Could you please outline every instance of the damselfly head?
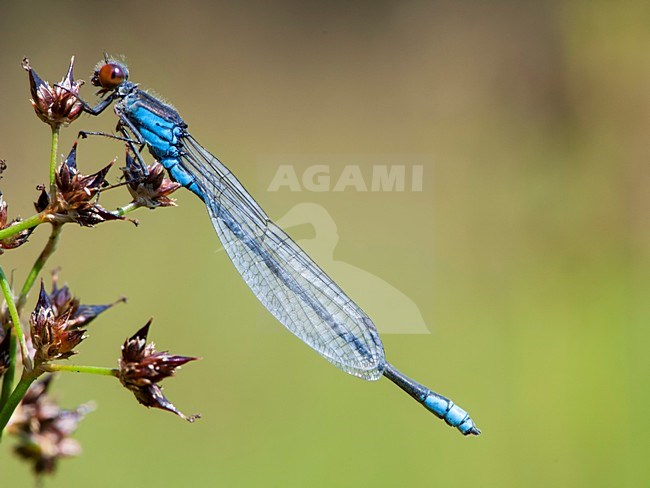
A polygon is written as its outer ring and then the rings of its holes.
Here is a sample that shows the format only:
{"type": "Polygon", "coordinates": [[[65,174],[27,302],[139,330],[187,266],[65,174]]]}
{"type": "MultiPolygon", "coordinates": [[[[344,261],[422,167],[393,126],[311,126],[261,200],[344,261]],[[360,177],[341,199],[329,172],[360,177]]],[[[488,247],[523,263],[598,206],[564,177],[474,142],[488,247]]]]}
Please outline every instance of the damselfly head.
{"type": "Polygon", "coordinates": [[[128,70],[125,64],[122,63],[115,60],[106,60],[105,62],[98,65],[91,79],[91,83],[95,86],[100,87],[104,90],[114,90],[128,80],[128,70]]]}

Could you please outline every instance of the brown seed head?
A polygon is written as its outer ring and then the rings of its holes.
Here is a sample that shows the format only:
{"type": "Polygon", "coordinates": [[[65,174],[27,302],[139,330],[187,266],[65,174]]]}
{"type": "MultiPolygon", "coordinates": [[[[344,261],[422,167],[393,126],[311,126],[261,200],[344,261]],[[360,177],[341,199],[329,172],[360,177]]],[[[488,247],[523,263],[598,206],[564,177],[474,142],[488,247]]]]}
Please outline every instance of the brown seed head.
{"type": "Polygon", "coordinates": [[[126,298],[123,297],[112,303],[101,305],[85,305],[80,303],[80,299],[74,296],[66,284],[61,287],[59,285],[58,268],[52,272],[52,291],[48,296],[52,305],[53,310],[56,316],[61,317],[67,317],[67,327],[71,329],[77,329],[86,326],[91,322],[100,314],[119,303],[126,302],[126,298]]]}
{"type": "Polygon", "coordinates": [[[55,400],[47,393],[52,379],[51,375],[32,385],[14,414],[8,426],[8,432],[18,438],[18,444],[14,449],[17,455],[31,463],[36,474],[49,474],[55,470],[59,459],[79,455],[81,451],[79,443],[70,437],[86,414],[95,408],[90,404],[85,404],[73,410],[67,410],[61,409],[55,400]]]}
{"type": "Polygon", "coordinates": [[[105,178],[113,162],[97,172],[87,176],[80,173],[77,168],[76,157],[77,142],[76,141],[64,162],[60,167],[56,175],[57,197],[50,207],[49,211],[51,220],[62,223],[69,222],[75,222],[83,226],[93,226],[104,221],[122,219],[108,211],[97,203],[96,198],[101,189],[108,185],[105,178]]]}
{"type": "Polygon", "coordinates": [[[127,187],[130,193],[133,198],[133,202],[139,206],[152,209],[157,207],[176,206],[175,201],[168,196],[180,187],[180,184],[164,177],[164,167],[157,161],[152,164],[145,167],[127,152],[126,157],[126,166],[123,170],[124,176],[127,182],[127,187]]]}
{"type": "Polygon", "coordinates": [[[30,91],[32,97],[31,102],[38,117],[43,121],[53,127],[65,126],[75,120],[83,112],[83,105],[78,96],[80,87],[84,81],[74,81],[73,74],[74,57],[72,57],[67,73],[59,83],[53,87],[41,79],[32,68],[27,58],[23,59],[22,66],[29,74],[30,91]]]}
{"type": "Polygon", "coordinates": [[[43,286],[42,281],[39,296],[35,309],[30,316],[31,334],[32,344],[35,351],[34,360],[36,365],[49,361],[68,358],[77,352],[73,350],[85,337],[85,331],[70,325],[71,309],[59,316],[43,286]]]}
{"type": "Polygon", "coordinates": [[[122,356],[119,362],[119,373],[118,377],[123,386],[132,391],[139,402],[144,405],[169,411],[191,422],[200,417],[199,415],[186,416],[176,409],[173,404],[166,399],[158,383],[167,377],[172,376],[177,368],[190,361],[196,360],[199,358],[172,355],[167,352],[156,352],[154,344],[145,344],[152,319],[149,322],[124,343],[122,347],[122,356]]]}
{"type": "Polygon", "coordinates": [[[0,325],[0,379],[5,373],[10,365],[10,349],[11,329],[4,330],[0,325]]]}
{"type": "MultiPolygon", "coordinates": [[[[35,228],[31,228],[22,231],[10,237],[0,240],[0,255],[6,250],[17,248],[26,242],[35,228]]],[[[8,217],[7,206],[8,206],[1,193],[0,194],[0,229],[4,229],[20,221],[20,219],[15,219],[7,223],[8,217]]]]}

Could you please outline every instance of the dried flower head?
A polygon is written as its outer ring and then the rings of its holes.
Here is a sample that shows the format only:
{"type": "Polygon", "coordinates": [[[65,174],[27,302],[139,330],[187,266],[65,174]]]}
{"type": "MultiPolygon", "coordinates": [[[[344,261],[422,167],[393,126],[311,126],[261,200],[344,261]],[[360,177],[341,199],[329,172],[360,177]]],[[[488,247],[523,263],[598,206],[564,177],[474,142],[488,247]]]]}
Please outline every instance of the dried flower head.
{"type": "Polygon", "coordinates": [[[196,360],[199,358],[172,355],[167,352],[156,352],[154,343],[146,344],[147,336],[152,319],[130,338],[126,340],[121,349],[122,356],[119,362],[119,372],[118,377],[123,386],[132,391],[139,402],[144,405],[169,411],[191,422],[197,419],[200,415],[186,416],[176,409],[173,404],[166,399],[158,383],[167,377],[172,376],[176,369],[190,361],[196,360]]]}
{"type": "Polygon", "coordinates": [[[45,210],[49,206],[50,202],[49,194],[47,193],[45,185],[39,185],[35,188],[40,192],[39,197],[35,203],[34,201],[34,206],[37,212],[41,212],[45,210]]]}
{"type": "Polygon", "coordinates": [[[22,67],[29,73],[30,90],[32,98],[31,102],[38,117],[43,121],[53,127],[68,125],[77,118],[83,112],[83,104],[78,97],[79,89],[83,81],[74,81],[73,74],[74,56],[73,56],[66,74],[61,81],[53,87],[41,79],[32,68],[27,58],[22,59],[22,67]]]}
{"type": "Polygon", "coordinates": [[[104,305],[81,305],[79,299],[73,296],[67,286],[58,287],[58,275],[54,272],[53,281],[53,288],[51,294],[46,293],[44,286],[42,282],[38,300],[35,308],[30,317],[31,335],[35,361],[37,365],[49,361],[67,358],[77,353],[73,349],[86,337],[84,328],[101,313],[116,304],[124,300],[123,298],[112,304],[104,305]]]}
{"type": "Polygon", "coordinates": [[[127,187],[133,199],[133,203],[141,207],[146,207],[152,209],[158,207],[175,206],[175,200],[167,197],[176,190],[182,186],[178,183],[164,177],[164,167],[157,161],[151,165],[145,166],[127,151],[126,156],[126,167],[123,169],[124,177],[127,183],[127,187]]]}
{"type": "Polygon", "coordinates": [[[4,330],[0,325],[0,379],[5,373],[10,365],[11,330],[11,328],[4,330]]]}
{"type": "Polygon", "coordinates": [[[87,305],[81,304],[79,298],[74,296],[66,284],[59,288],[59,283],[58,268],[52,272],[52,290],[48,297],[52,306],[55,315],[59,317],[67,317],[67,327],[77,329],[86,326],[91,322],[100,314],[119,303],[125,303],[127,298],[123,297],[112,303],[101,305],[87,305]]]}
{"type": "Polygon", "coordinates": [[[57,197],[50,207],[51,219],[56,222],[75,222],[83,226],[93,226],[104,221],[111,220],[124,219],[104,209],[97,203],[96,197],[102,188],[108,185],[105,178],[113,163],[109,163],[106,167],[91,175],[86,176],[81,174],[77,169],[76,156],[77,143],[75,142],[69,154],[56,175],[57,197]]]}
{"type": "Polygon", "coordinates": [[[81,448],[78,442],[70,437],[86,414],[94,409],[93,404],[84,404],[73,410],[67,410],[61,409],[54,399],[46,393],[51,383],[52,375],[32,385],[14,414],[8,426],[8,432],[18,438],[18,444],[14,449],[17,455],[33,464],[33,468],[36,474],[49,474],[55,470],[58,460],[65,457],[78,456],[81,452],[81,448]]]}
{"type": "Polygon", "coordinates": [[[85,338],[85,330],[69,326],[69,315],[57,315],[50,298],[41,282],[39,298],[30,318],[32,344],[35,350],[34,361],[36,365],[41,364],[48,361],[67,358],[75,354],[74,348],[85,338]]]}
{"type": "MultiPolygon", "coordinates": [[[[17,248],[26,242],[35,228],[31,228],[22,231],[10,237],[0,240],[0,254],[2,254],[5,250],[17,248]]],[[[7,203],[4,199],[2,193],[0,193],[0,229],[4,229],[20,221],[20,219],[15,219],[8,223],[7,203]]]]}

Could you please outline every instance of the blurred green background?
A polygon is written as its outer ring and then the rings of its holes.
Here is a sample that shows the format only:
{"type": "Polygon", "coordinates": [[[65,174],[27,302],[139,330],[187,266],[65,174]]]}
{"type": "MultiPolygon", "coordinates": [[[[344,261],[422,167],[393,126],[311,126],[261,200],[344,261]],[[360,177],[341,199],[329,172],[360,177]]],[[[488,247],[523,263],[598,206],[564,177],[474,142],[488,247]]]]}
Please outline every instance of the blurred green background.
{"type": "MultiPolygon", "coordinates": [[[[389,382],[367,383],[341,373],[281,328],[253,298],[220,248],[203,207],[191,194],[177,194],[179,208],[137,212],[141,226],[110,222],[91,230],[68,225],[50,267],[61,265],[63,278],[86,303],[104,303],[126,294],[130,301],[97,320],[74,363],[114,366],[121,342],[154,315],[151,337],[162,350],[203,357],[166,382],[166,395],[185,413],[201,412],[204,418],[192,426],[169,414],[140,407],[114,380],[82,375],[63,375],[52,388],[67,408],[92,399],[99,407],[78,428],[84,456],[63,462],[48,486],[305,486],[516,486],[648,486],[649,324],[649,250],[650,6],[647,2],[166,2],[22,2],[0,5],[0,155],[9,165],[0,183],[12,216],[31,216],[36,184],[46,181],[50,130],[34,116],[20,59],[27,55],[40,76],[55,83],[64,74],[70,55],[76,55],[76,76],[87,80],[103,51],[126,55],[133,79],[174,103],[199,141],[226,162],[274,219],[301,202],[314,202],[326,208],[337,225],[339,240],[334,257],[376,275],[405,293],[420,309],[431,335],[383,335],[388,358],[401,370],[466,407],[484,433],[478,438],[465,438],[427,413],[389,382]],[[282,162],[280,155],[300,155],[343,163],[347,154],[368,161],[394,154],[397,163],[409,163],[409,154],[428,159],[421,192],[268,192],[268,160],[282,162]]],[[[83,171],[94,171],[116,156],[123,165],[123,147],[111,140],[82,141],[78,157],[83,171]]],[[[37,229],[29,245],[1,256],[2,266],[21,282],[48,235],[46,227],[37,229]]],[[[10,453],[11,440],[0,446],[0,477],[3,486],[29,483],[29,470],[10,453]]],[[[83,117],[62,135],[60,154],[68,151],[78,129],[112,130],[116,119],[109,110],[100,118],[83,117]]],[[[101,201],[109,208],[127,202],[126,192],[114,192],[101,201]]],[[[289,229],[296,238],[313,237],[312,228],[289,229]]],[[[86,85],[83,96],[93,101],[93,87],[86,85]]],[[[380,329],[385,318],[373,316],[380,329]]]]}

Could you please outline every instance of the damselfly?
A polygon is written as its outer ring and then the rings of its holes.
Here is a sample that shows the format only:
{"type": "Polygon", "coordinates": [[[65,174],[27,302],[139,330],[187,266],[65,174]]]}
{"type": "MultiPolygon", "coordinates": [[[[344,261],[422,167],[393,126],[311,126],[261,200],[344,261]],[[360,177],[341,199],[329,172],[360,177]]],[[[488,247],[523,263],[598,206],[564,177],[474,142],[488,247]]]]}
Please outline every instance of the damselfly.
{"type": "Polygon", "coordinates": [[[431,412],[466,435],[480,433],[470,416],[453,402],[405,376],[386,361],[383,346],[373,322],[282,229],[276,226],[233,174],[215,157],[198,143],[187,131],[187,125],[176,110],[128,80],[128,71],[123,63],[106,57],[97,67],[91,80],[104,98],[94,107],[84,104],[85,111],[97,116],[115,101],[114,110],[119,118],[118,130],[141,161],[139,150],[146,145],[150,152],[167,170],[173,179],[196,194],[206,206],[214,228],[234,265],[257,298],[286,328],[340,369],[354,376],[373,381],[385,376],[409,394],[431,412]]]}

